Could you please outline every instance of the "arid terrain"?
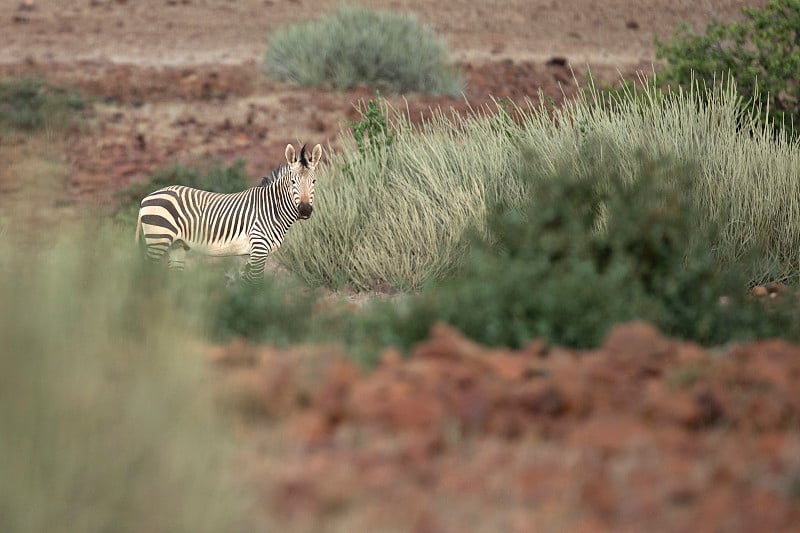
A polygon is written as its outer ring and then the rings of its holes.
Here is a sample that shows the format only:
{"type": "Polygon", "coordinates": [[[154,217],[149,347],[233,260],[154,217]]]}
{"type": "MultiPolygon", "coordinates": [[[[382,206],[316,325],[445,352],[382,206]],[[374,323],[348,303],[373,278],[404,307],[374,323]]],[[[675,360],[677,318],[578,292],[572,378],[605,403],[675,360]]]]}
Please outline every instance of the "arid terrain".
{"type": "MultiPolygon", "coordinates": [[[[480,347],[442,324],[407,358],[390,349],[369,373],[354,366],[337,347],[295,347],[283,350],[238,341],[206,349],[219,377],[223,398],[239,412],[242,474],[253,487],[265,523],[274,531],[548,532],[553,531],[791,531],[800,523],[800,349],[776,340],[708,349],[666,338],[646,323],[618,326],[599,349],[581,353],[535,341],[518,352],[480,347]]],[[[86,125],[69,133],[55,148],[38,139],[0,148],[0,192],[20,190],[18,158],[43,148],[65,176],[54,206],[78,211],[113,207],[114,193],[165,165],[245,158],[253,183],[282,160],[286,142],[310,142],[337,149],[337,133],[357,116],[356,103],[375,94],[368,86],[345,92],[297,87],[265,78],[259,67],[272,31],[287,24],[323,15],[339,3],[328,0],[4,0],[0,12],[0,78],[36,74],[94,96],[86,125]]],[[[418,116],[437,106],[459,110],[491,103],[491,97],[536,98],[538,90],[558,101],[575,93],[573,74],[581,81],[588,68],[601,83],[658,70],[653,39],[668,37],[683,20],[701,29],[712,17],[730,21],[744,5],[762,5],[765,1],[508,0],[504,2],[396,0],[359,2],[368,6],[413,12],[444,36],[465,80],[463,98],[389,95],[391,101],[418,116]]]]}
{"type": "MultiPolygon", "coordinates": [[[[300,88],[264,78],[259,67],[272,31],[284,25],[325,14],[339,3],[331,1],[309,2],[302,0],[67,0],[59,3],[36,0],[6,0],[0,27],[4,40],[0,53],[0,76],[38,74],[97,96],[89,131],[68,140],[69,180],[65,202],[83,199],[104,201],[114,191],[166,164],[216,158],[227,161],[245,157],[254,181],[281,161],[286,142],[319,142],[336,148],[338,130],[357,115],[354,105],[375,93],[367,86],[347,92],[300,88]]],[[[408,105],[414,116],[433,107],[463,109],[488,103],[490,97],[536,98],[539,90],[556,100],[575,92],[575,77],[583,82],[588,68],[600,82],[611,83],[640,71],[653,74],[655,60],[654,36],[668,37],[682,20],[701,28],[712,17],[731,19],[742,6],[764,3],[736,1],[690,2],[645,1],[634,4],[619,0],[605,2],[512,0],[500,3],[483,3],[459,0],[443,4],[426,0],[361,3],[374,7],[410,11],[439,31],[464,75],[464,98],[434,98],[405,94],[408,105]]],[[[400,108],[407,103],[397,96],[390,98],[400,108]]]]}

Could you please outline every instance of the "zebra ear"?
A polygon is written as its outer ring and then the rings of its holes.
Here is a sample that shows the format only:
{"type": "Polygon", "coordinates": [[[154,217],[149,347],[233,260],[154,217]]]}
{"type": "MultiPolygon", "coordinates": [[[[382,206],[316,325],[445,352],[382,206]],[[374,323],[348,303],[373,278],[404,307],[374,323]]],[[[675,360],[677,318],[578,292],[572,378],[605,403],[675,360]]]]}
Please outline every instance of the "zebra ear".
{"type": "Polygon", "coordinates": [[[309,165],[312,167],[316,167],[321,159],[322,153],[322,148],[320,144],[314,146],[311,156],[309,160],[309,165]]]}
{"type": "Polygon", "coordinates": [[[297,158],[295,150],[292,144],[287,144],[287,146],[285,150],[285,156],[289,164],[294,164],[297,160],[297,158]]]}

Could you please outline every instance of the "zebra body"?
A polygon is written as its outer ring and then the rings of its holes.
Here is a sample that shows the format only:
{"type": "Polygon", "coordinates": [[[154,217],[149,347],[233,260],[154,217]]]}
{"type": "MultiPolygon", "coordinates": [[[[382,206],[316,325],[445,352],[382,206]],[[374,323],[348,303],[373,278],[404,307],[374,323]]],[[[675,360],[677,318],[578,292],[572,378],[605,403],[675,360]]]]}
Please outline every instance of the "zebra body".
{"type": "Polygon", "coordinates": [[[286,147],[287,164],[278,168],[262,180],[262,185],[231,194],[214,193],[183,186],[171,186],[154,191],[142,199],[137,225],[136,240],[145,239],[147,258],[159,262],[166,252],[170,269],[183,270],[186,250],[213,256],[249,255],[245,278],[252,282],[262,278],[267,255],[280,247],[288,230],[296,220],[309,218],[313,208],[315,171],[321,157],[322,149],[320,145],[315,146],[309,159],[303,146],[298,157],[292,145],[286,147]]]}

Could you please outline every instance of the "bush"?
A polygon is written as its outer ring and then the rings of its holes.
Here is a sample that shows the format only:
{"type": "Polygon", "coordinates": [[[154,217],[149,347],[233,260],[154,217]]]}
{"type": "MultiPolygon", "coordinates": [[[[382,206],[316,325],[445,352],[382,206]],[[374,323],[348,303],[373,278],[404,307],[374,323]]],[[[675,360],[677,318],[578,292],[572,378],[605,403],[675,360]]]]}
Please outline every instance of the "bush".
{"type": "Polygon", "coordinates": [[[470,338],[485,344],[518,347],[539,336],[555,343],[579,347],[595,347],[613,324],[633,319],[650,320],[667,334],[709,344],[774,335],[794,339],[800,338],[800,317],[791,302],[769,307],[747,298],[748,270],[744,264],[721,266],[709,244],[718,240],[718,225],[707,220],[694,196],[700,173],[696,165],[640,156],[631,181],[613,169],[618,166],[601,157],[604,147],[591,143],[581,151],[586,170],[576,174],[572,168],[563,167],[552,174],[543,174],[539,162],[534,157],[520,170],[532,187],[530,199],[520,207],[497,206],[488,220],[489,239],[475,238],[467,261],[452,279],[441,282],[398,306],[375,308],[350,329],[352,339],[365,338],[364,331],[369,329],[373,338],[407,348],[424,337],[435,320],[455,325],[470,338]]]}
{"type": "Polygon", "coordinates": [[[86,102],[84,98],[76,92],[53,86],[45,81],[37,78],[27,78],[23,79],[0,81],[0,128],[12,131],[30,132],[47,128],[61,128],[68,124],[76,112],[84,109],[86,102]]]}
{"type": "Polygon", "coordinates": [[[279,31],[271,38],[264,62],[265,73],[275,78],[305,85],[316,86],[328,82],[338,89],[347,89],[359,84],[366,84],[396,92],[415,91],[436,94],[458,94],[463,87],[449,61],[447,48],[431,27],[419,24],[414,15],[384,11],[377,11],[360,7],[340,7],[325,18],[293,25],[279,31]]]}
{"type": "Polygon", "coordinates": [[[131,185],[122,193],[128,197],[139,200],[149,193],[166,186],[175,185],[183,185],[204,190],[223,193],[239,192],[251,186],[244,170],[245,160],[238,160],[226,168],[218,162],[214,162],[204,171],[195,166],[190,167],[178,164],[155,172],[147,181],[131,185]]]}
{"type": "Polygon", "coordinates": [[[362,117],[371,124],[360,148],[354,130],[343,130],[340,141],[345,149],[332,155],[319,177],[314,218],[298,226],[277,255],[281,263],[310,283],[337,287],[344,282],[362,290],[386,283],[402,289],[418,289],[426,282],[448,276],[460,264],[469,245],[462,236],[467,227],[485,228],[488,202],[507,202],[509,206],[522,202],[530,184],[521,178],[517,166],[521,146],[529,150],[544,172],[584,173],[587,163],[581,149],[600,141],[609,170],[633,181],[642,154],[654,160],[665,158],[698,164],[695,194],[707,220],[720,222],[719,242],[711,243],[722,260],[733,263],[752,257],[749,250],[753,245],[764,252],[758,264],[751,265],[758,281],[797,277],[800,252],[800,153],[788,138],[757,127],[755,111],[744,105],[732,82],[705,87],[696,83],[686,90],[663,91],[653,84],[630,86],[609,94],[591,87],[559,109],[549,110],[542,103],[461,116],[438,113],[420,125],[412,125],[408,116],[383,108],[388,119],[362,117]],[[741,135],[742,124],[752,135],[741,135]]]}
{"type": "Polygon", "coordinates": [[[463,257],[467,244],[463,238],[464,230],[472,225],[481,226],[485,219],[487,198],[500,197],[510,202],[524,195],[524,188],[511,172],[517,155],[506,153],[512,142],[508,137],[497,135],[497,119],[436,115],[429,123],[413,128],[408,117],[391,111],[382,100],[362,110],[364,127],[348,131],[342,140],[347,149],[330,157],[318,180],[314,217],[298,226],[276,254],[282,265],[313,285],[321,284],[332,287],[349,284],[360,289],[369,289],[379,284],[388,283],[400,289],[418,289],[425,281],[447,275],[463,257]]]}
{"type": "Polygon", "coordinates": [[[267,342],[273,345],[281,346],[308,340],[315,337],[316,332],[314,309],[317,295],[290,277],[273,278],[268,274],[263,284],[256,289],[241,282],[233,286],[227,287],[216,286],[208,294],[206,327],[209,338],[216,341],[228,339],[235,336],[240,336],[258,342],[267,342]]]}
{"type": "Polygon", "coordinates": [[[696,34],[686,25],[680,26],[669,42],[656,40],[657,56],[669,62],[660,75],[664,81],[688,86],[695,80],[701,80],[710,85],[728,75],[735,79],[744,100],[754,100],[762,106],[762,117],[775,124],[789,126],[797,121],[800,110],[800,85],[795,80],[800,67],[800,49],[797,45],[797,32],[800,25],[800,0],[771,0],[762,8],[742,8],[743,20],[727,24],[714,20],[707,26],[703,35],[696,34]]]}

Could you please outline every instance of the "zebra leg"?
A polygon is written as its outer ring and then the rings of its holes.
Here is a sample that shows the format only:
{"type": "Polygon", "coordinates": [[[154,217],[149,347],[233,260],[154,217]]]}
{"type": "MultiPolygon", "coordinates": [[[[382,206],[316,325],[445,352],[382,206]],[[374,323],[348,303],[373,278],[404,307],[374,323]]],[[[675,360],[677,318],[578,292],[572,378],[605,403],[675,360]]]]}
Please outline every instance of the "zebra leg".
{"type": "Polygon", "coordinates": [[[267,259],[267,255],[257,254],[251,254],[250,255],[244,271],[243,277],[248,284],[259,284],[263,282],[264,276],[265,264],[267,259]]]}
{"type": "Polygon", "coordinates": [[[168,268],[172,270],[184,271],[185,259],[187,247],[182,241],[175,241],[169,249],[168,264],[168,268]]]}
{"type": "Polygon", "coordinates": [[[165,253],[169,250],[171,241],[166,241],[161,239],[153,242],[146,240],[146,256],[149,261],[153,263],[156,263],[160,262],[165,253]]]}

